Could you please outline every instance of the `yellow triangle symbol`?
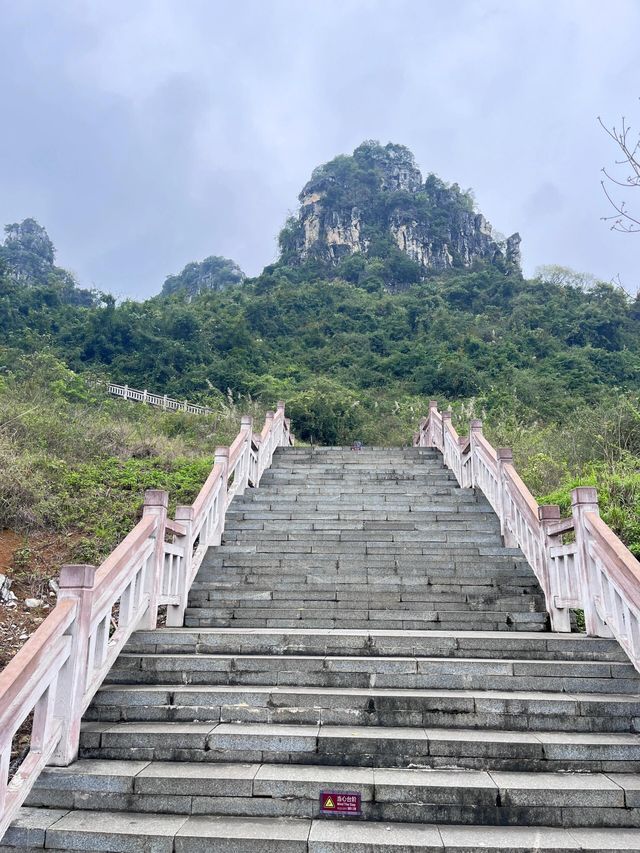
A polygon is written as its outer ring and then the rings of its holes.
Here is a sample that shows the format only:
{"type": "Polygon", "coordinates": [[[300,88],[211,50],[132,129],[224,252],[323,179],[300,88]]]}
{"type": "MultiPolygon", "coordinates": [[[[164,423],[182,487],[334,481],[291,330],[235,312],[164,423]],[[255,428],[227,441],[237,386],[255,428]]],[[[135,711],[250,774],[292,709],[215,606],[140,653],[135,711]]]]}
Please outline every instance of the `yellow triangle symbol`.
{"type": "Polygon", "coordinates": [[[331,797],[328,797],[325,801],[324,808],[327,809],[331,809],[335,808],[335,805],[331,797]]]}

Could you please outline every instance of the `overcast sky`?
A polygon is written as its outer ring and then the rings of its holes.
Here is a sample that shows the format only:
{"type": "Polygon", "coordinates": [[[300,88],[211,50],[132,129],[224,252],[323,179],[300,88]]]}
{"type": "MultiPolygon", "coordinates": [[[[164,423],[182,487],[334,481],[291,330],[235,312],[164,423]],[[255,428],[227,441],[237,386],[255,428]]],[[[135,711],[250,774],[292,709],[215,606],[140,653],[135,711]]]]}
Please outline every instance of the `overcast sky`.
{"type": "Polygon", "coordinates": [[[609,279],[618,274],[632,293],[640,286],[640,237],[612,233],[601,217],[609,212],[599,184],[601,166],[613,163],[617,152],[596,122],[598,114],[611,124],[624,114],[640,128],[640,2],[633,0],[363,0],[62,0],[0,0],[0,223],[34,217],[45,226],[58,249],[58,264],[74,270],[83,285],[142,298],[159,291],[165,276],[213,253],[233,258],[251,275],[276,258],[276,235],[314,167],[370,138],[408,145],[423,170],[474,189],[481,212],[504,234],[520,231],[526,273],[540,264],[559,263],[609,279]]]}

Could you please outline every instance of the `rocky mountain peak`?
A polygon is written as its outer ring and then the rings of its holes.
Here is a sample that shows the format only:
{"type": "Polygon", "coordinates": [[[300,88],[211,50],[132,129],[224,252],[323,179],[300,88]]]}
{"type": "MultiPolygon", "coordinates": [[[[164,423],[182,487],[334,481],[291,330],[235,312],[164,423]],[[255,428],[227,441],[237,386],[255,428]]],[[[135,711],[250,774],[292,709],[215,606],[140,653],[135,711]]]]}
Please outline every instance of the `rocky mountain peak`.
{"type": "Polygon", "coordinates": [[[370,257],[399,250],[418,266],[422,274],[458,267],[468,268],[481,261],[505,265],[505,271],[520,268],[520,238],[517,233],[506,239],[496,235],[486,218],[476,210],[470,193],[461,191],[457,184],[448,185],[431,173],[424,180],[411,151],[404,146],[391,143],[383,146],[373,140],[359,145],[350,157],[342,155],[315,169],[299,196],[300,208],[297,217],[290,219],[280,237],[283,259],[291,263],[300,263],[313,257],[336,267],[347,256],[357,254],[370,257]]]}

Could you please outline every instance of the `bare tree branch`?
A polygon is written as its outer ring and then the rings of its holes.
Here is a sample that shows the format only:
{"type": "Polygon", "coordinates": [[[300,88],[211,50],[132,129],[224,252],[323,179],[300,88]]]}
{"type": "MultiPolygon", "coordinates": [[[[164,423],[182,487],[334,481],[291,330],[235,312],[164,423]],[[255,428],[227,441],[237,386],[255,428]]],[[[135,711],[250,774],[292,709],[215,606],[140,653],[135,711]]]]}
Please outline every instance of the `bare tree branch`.
{"type": "Polygon", "coordinates": [[[629,211],[625,200],[616,201],[607,187],[611,184],[625,189],[634,188],[640,188],[640,135],[635,142],[630,137],[631,129],[623,115],[620,130],[614,125],[608,127],[599,116],[598,122],[608,135],[616,144],[624,156],[619,160],[614,161],[616,167],[622,167],[628,171],[626,175],[622,180],[609,173],[606,168],[601,169],[606,179],[600,181],[603,191],[609,203],[615,212],[608,216],[602,217],[603,221],[611,222],[611,229],[624,233],[640,233],[640,218],[629,211]]]}

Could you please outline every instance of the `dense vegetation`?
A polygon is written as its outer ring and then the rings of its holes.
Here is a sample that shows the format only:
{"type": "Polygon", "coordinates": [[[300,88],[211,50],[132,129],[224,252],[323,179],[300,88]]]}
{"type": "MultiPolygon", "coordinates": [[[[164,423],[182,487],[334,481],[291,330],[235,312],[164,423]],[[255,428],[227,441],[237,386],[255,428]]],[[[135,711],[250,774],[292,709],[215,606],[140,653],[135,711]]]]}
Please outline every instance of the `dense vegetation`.
{"type": "MultiPolygon", "coordinates": [[[[75,374],[50,354],[18,358],[0,383],[0,526],[19,531],[47,530],[55,534],[70,534],[66,556],[75,561],[92,562],[105,556],[136,523],[146,488],[168,489],[172,505],[192,503],[212,467],[215,444],[228,444],[238,432],[240,415],[231,399],[218,406],[218,414],[211,417],[196,417],[180,413],[166,413],[107,397],[103,388],[75,374]]],[[[244,404],[243,411],[247,408],[260,419],[264,414],[260,406],[244,404]]]]}
{"type": "MultiPolygon", "coordinates": [[[[364,143],[349,157],[339,157],[315,171],[303,194],[321,195],[326,209],[359,209],[367,250],[338,257],[299,253],[300,217],[289,220],[280,236],[281,259],[249,281],[233,262],[213,256],[168,278],[160,295],[146,301],[117,303],[111,295],[81,290],[70,275],[54,265],[55,250],[45,231],[32,220],[7,227],[0,254],[0,368],[6,377],[1,390],[0,438],[6,463],[26,466],[16,481],[45,482],[49,494],[81,494],[84,482],[117,490],[131,480],[134,494],[156,474],[186,471],[192,492],[210,460],[211,443],[197,472],[184,461],[193,454],[200,459],[204,428],[146,411],[123,415],[130,438],[137,433],[155,436],[153,453],[141,458],[128,439],[118,451],[89,437],[122,433],[109,421],[116,411],[87,380],[108,379],[205,403],[220,412],[227,412],[229,392],[244,405],[284,398],[300,439],[326,443],[407,443],[430,397],[452,407],[461,428],[471,416],[483,416],[494,443],[513,446],[520,469],[536,494],[567,504],[570,487],[579,481],[599,485],[607,518],[640,552],[638,459],[640,455],[640,302],[617,287],[556,267],[529,281],[499,254],[462,268],[459,257],[444,273],[419,267],[390,239],[388,224],[395,211],[418,219],[437,242],[474,214],[473,196],[430,175],[424,183],[409,151],[401,146],[364,143]],[[11,414],[19,403],[28,408],[31,370],[40,395],[45,393],[44,364],[66,372],[49,430],[67,449],[52,467],[39,452],[50,453],[45,414],[11,414]],[[167,432],[184,446],[164,451],[167,432]],[[85,440],[73,424],[92,423],[85,440]],[[77,473],[72,450],[78,444],[77,463],[88,467],[77,473]]],[[[59,517],[35,495],[13,503],[0,497],[0,525],[50,525],[84,531],[82,511],[71,503],[59,517]]],[[[118,516],[130,521],[132,504],[118,516]]],[[[114,541],[116,530],[104,534],[104,543],[114,541]]]]}

